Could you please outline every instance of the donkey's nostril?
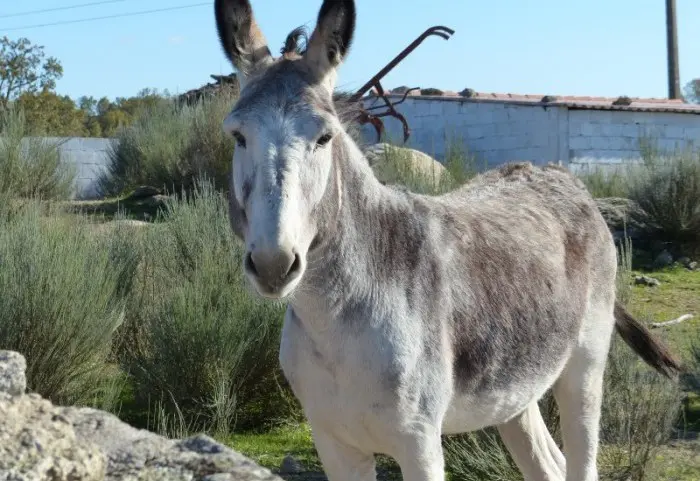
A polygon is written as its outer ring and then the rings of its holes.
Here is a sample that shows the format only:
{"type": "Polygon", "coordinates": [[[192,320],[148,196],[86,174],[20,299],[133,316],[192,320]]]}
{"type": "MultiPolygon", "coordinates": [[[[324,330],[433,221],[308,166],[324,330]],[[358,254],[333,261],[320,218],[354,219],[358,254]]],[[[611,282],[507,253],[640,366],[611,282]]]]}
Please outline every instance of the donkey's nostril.
{"type": "Polygon", "coordinates": [[[289,269],[285,277],[288,277],[294,274],[300,270],[301,266],[301,260],[299,254],[295,254],[295,256],[294,260],[289,269]]]}
{"type": "Polygon", "coordinates": [[[253,260],[251,252],[248,252],[245,259],[245,268],[252,274],[258,277],[258,273],[253,260]]]}

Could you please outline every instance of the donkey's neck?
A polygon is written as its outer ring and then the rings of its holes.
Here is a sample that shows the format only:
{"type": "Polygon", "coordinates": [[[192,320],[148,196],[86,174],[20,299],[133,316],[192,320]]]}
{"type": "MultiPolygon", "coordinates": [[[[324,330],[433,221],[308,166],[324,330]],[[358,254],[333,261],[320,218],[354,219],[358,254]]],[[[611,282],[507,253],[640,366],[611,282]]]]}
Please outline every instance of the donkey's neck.
{"type": "Polygon", "coordinates": [[[303,317],[316,317],[321,321],[336,318],[350,305],[356,306],[358,302],[380,303],[388,286],[401,284],[407,266],[413,263],[424,234],[415,211],[415,194],[382,185],[375,176],[368,162],[360,150],[348,136],[343,136],[343,142],[334,143],[334,168],[320,215],[319,232],[319,248],[309,253],[308,270],[302,285],[292,300],[292,306],[297,314],[303,317]]]}

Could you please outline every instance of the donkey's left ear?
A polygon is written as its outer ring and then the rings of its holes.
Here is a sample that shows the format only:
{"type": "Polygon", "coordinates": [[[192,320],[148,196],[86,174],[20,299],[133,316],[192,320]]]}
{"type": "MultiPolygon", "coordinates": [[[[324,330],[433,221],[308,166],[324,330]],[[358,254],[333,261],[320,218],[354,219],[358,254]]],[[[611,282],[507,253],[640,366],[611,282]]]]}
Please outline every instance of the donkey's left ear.
{"type": "Polygon", "coordinates": [[[353,0],[324,0],[317,19],[317,24],[309,40],[307,50],[304,57],[318,78],[322,79],[332,70],[339,66],[344,59],[351,45],[355,28],[356,16],[355,4],[353,0]]]}

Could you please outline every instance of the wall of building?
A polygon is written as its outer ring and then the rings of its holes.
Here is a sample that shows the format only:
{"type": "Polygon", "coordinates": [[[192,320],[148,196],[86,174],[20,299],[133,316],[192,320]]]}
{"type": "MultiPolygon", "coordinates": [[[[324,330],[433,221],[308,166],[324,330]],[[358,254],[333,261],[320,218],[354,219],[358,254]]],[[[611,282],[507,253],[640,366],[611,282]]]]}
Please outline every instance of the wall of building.
{"type": "Polygon", "coordinates": [[[93,199],[99,197],[98,180],[101,174],[106,171],[109,161],[108,152],[112,139],[99,138],[61,137],[48,137],[43,140],[56,144],[62,161],[75,167],[76,171],[76,178],[73,197],[79,199],[93,199]]]}
{"type": "MultiPolygon", "coordinates": [[[[598,167],[613,168],[625,163],[640,161],[640,142],[650,138],[663,150],[688,147],[700,150],[700,115],[658,112],[594,110],[574,110],[561,105],[549,106],[458,98],[408,98],[396,108],[407,118],[412,133],[407,144],[440,160],[444,160],[450,147],[455,145],[473,154],[479,168],[492,167],[508,161],[528,160],[538,164],[560,162],[575,171],[598,167]]],[[[48,138],[58,144],[62,159],[76,166],[77,176],[74,197],[86,199],[99,197],[97,181],[101,173],[106,170],[109,162],[108,152],[112,139],[92,138],[48,138]]],[[[384,117],[386,132],[393,140],[400,141],[402,137],[401,123],[391,117],[384,117]]],[[[375,131],[366,125],[364,131],[368,142],[376,141],[375,131]]]]}
{"type": "Polygon", "coordinates": [[[675,113],[656,112],[587,110],[569,110],[568,115],[568,161],[572,170],[580,170],[595,167],[614,168],[624,163],[637,162],[641,160],[640,150],[648,141],[661,151],[670,151],[688,148],[696,150],[700,147],[700,115],[675,113]]]}
{"type": "MultiPolygon", "coordinates": [[[[409,98],[395,108],[405,116],[412,131],[407,146],[426,152],[443,161],[453,143],[474,154],[480,166],[494,166],[508,161],[529,160],[535,163],[560,162],[574,170],[595,167],[613,167],[624,163],[640,161],[640,142],[651,137],[658,147],[667,150],[688,146],[700,148],[700,115],[683,113],[597,110],[576,110],[560,105],[543,106],[526,103],[469,100],[460,98],[409,98]]],[[[388,136],[394,141],[402,140],[402,128],[399,121],[391,117],[384,117],[384,122],[388,136]]],[[[372,127],[365,127],[366,139],[375,141],[376,135],[372,127]]]]}

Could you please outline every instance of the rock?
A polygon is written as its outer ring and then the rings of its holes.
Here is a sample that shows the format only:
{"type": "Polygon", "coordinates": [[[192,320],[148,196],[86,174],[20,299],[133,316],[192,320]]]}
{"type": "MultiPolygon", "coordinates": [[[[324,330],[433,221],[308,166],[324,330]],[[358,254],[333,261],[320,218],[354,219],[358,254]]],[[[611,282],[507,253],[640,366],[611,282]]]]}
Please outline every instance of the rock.
{"type": "Polygon", "coordinates": [[[305,471],[304,467],[302,466],[300,462],[290,455],[287,455],[283,460],[279,469],[280,474],[297,474],[301,473],[305,471]]]}
{"type": "Polygon", "coordinates": [[[677,258],[677,262],[682,266],[689,270],[696,270],[698,265],[698,261],[693,261],[688,257],[684,257],[677,258]]]}
{"type": "Polygon", "coordinates": [[[653,267],[656,269],[667,267],[673,264],[674,260],[673,256],[668,250],[664,250],[653,260],[653,267]]]}
{"type": "Polygon", "coordinates": [[[638,285],[644,285],[652,287],[656,287],[660,285],[661,284],[659,280],[655,278],[641,275],[643,276],[636,276],[635,279],[635,284],[638,285]]]}
{"type": "Polygon", "coordinates": [[[0,393],[0,480],[27,481],[102,481],[105,476],[105,458],[96,446],[79,441],[68,419],[62,415],[60,409],[55,407],[37,395],[10,396],[6,393],[0,393]]]}
{"type": "Polygon", "coordinates": [[[130,199],[142,199],[159,195],[163,193],[161,190],[151,186],[138,186],[129,196],[130,199]]]}
{"type": "Polygon", "coordinates": [[[144,201],[144,205],[151,207],[165,207],[171,198],[169,196],[158,194],[148,198],[144,201]]]}
{"type": "Polygon", "coordinates": [[[449,177],[449,172],[441,163],[424,153],[414,149],[400,147],[385,143],[378,143],[370,146],[365,150],[365,154],[377,178],[385,184],[392,184],[401,183],[409,170],[430,180],[437,188],[444,176],[446,181],[449,177]]]}
{"type": "MultiPolygon", "coordinates": [[[[0,481],[192,481],[281,481],[281,479],[244,456],[204,435],[200,435],[181,440],[172,440],[147,431],[134,428],[119,420],[116,416],[96,409],[55,406],[38,395],[11,395],[7,392],[0,392],[0,481]]],[[[0,373],[10,372],[22,357],[15,353],[0,351],[0,373]]]]}
{"type": "Polygon", "coordinates": [[[25,374],[26,368],[26,360],[21,354],[9,351],[0,351],[0,391],[8,394],[12,396],[19,396],[25,393],[26,389],[26,378],[25,374]]]}
{"type": "Polygon", "coordinates": [[[626,229],[628,232],[641,231],[647,230],[646,214],[634,201],[624,198],[611,197],[607,198],[601,198],[595,199],[597,205],[608,226],[611,231],[622,231],[626,229]]]}

